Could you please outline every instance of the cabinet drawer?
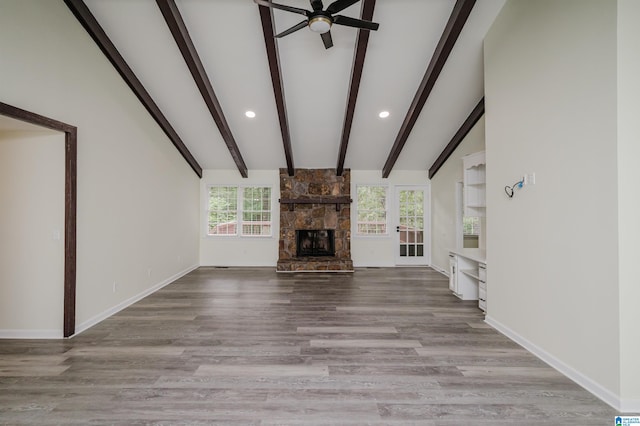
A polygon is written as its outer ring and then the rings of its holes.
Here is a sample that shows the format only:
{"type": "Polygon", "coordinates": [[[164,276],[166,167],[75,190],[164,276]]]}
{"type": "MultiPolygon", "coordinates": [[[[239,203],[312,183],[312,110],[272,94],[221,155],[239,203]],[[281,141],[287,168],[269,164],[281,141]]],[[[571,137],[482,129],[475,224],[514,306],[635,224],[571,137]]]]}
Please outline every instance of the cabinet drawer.
{"type": "Polygon", "coordinates": [[[486,289],[480,288],[479,287],[479,292],[478,297],[481,301],[482,300],[486,301],[486,289]]]}
{"type": "Polygon", "coordinates": [[[479,299],[478,301],[478,305],[479,309],[480,309],[484,312],[486,312],[486,301],[482,299],[479,299]]]}
{"type": "Polygon", "coordinates": [[[480,262],[478,272],[479,270],[479,277],[480,281],[485,281],[486,283],[486,264],[481,263],[480,262]]]}
{"type": "Polygon", "coordinates": [[[487,292],[486,291],[486,282],[480,281],[478,283],[479,287],[479,290],[487,292]]]}

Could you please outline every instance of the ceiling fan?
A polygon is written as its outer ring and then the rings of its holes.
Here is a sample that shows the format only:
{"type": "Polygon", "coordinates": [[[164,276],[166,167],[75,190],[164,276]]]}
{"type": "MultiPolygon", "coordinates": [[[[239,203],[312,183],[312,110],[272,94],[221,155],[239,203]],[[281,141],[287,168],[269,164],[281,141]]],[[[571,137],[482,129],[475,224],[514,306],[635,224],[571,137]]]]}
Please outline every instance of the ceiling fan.
{"type": "Polygon", "coordinates": [[[333,43],[330,31],[332,24],[348,26],[368,30],[378,30],[379,24],[377,23],[348,17],[340,15],[333,15],[360,1],[358,0],[338,0],[333,2],[324,10],[322,0],[309,0],[313,11],[309,11],[304,9],[274,3],[264,0],[254,0],[255,4],[305,15],[307,19],[280,33],[274,37],[280,38],[307,27],[312,31],[320,34],[326,49],[332,47],[333,43]]]}

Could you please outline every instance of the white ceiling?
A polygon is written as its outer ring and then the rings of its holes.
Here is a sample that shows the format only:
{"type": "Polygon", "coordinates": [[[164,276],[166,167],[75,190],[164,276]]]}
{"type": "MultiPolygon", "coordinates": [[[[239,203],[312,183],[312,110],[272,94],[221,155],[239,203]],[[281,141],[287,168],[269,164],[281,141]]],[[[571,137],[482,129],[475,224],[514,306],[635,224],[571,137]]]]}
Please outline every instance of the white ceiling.
{"type": "MultiPolygon", "coordinates": [[[[258,7],[252,0],[175,0],[204,66],[248,170],[286,168],[286,162],[258,7]],[[248,120],[243,113],[249,109],[256,112],[256,118],[248,120]]],[[[346,168],[381,171],[454,6],[455,0],[377,0],[373,19],[380,24],[379,31],[371,31],[345,164],[346,168]],[[377,118],[381,110],[391,111],[388,119],[377,118]]],[[[237,169],[235,164],[198,90],[156,3],[151,0],[86,0],[86,4],[203,169],[237,169]]],[[[294,167],[299,168],[335,168],[337,163],[357,33],[357,29],[334,25],[332,31],[334,46],[326,51],[319,36],[305,29],[277,40],[291,137],[294,167]]],[[[427,170],[483,96],[482,40],[505,0],[478,0],[393,170],[427,170]]],[[[302,21],[303,16],[279,10],[273,10],[276,33],[302,21]]],[[[283,4],[310,9],[308,0],[276,0],[283,4]]],[[[359,18],[361,4],[357,3],[339,14],[359,18]]]]}

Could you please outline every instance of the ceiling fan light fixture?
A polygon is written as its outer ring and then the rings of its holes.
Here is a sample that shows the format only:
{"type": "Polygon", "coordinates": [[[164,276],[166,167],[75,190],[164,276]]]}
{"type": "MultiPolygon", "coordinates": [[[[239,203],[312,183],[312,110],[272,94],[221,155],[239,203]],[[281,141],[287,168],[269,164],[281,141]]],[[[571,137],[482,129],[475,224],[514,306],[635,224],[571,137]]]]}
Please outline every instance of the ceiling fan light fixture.
{"type": "Polygon", "coordinates": [[[323,16],[315,16],[310,19],[308,25],[311,31],[321,34],[328,32],[331,28],[332,22],[330,18],[323,16]]]}

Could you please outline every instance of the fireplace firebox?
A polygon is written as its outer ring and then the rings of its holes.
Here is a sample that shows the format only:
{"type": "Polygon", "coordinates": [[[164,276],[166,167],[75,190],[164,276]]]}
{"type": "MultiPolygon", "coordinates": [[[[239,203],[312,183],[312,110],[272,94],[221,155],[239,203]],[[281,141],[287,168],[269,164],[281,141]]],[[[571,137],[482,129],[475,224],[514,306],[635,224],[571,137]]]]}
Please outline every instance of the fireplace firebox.
{"type": "Polygon", "coordinates": [[[324,230],[296,230],[296,253],[297,257],[330,256],[335,256],[335,243],[334,230],[328,229],[324,230]]]}

